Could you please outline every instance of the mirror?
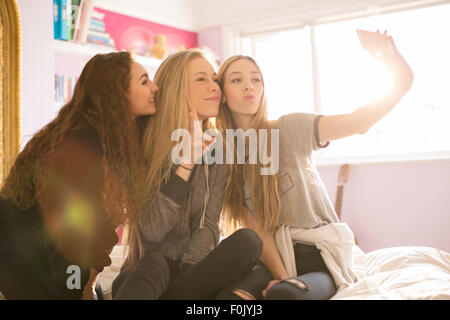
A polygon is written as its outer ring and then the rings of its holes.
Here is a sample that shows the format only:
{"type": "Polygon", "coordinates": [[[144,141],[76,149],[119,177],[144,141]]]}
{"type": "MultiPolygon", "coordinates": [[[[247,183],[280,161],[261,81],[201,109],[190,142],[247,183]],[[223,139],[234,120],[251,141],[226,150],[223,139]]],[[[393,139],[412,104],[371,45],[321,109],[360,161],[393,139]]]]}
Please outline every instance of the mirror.
{"type": "Polygon", "coordinates": [[[20,92],[21,88],[20,84],[21,80],[20,69],[21,46],[20,35],[20,21],[18,5],[16,0],[2,0],[0,3],[0,68],[2,71],[0,77],[0,185],[6,177],[16,157],[20,150],[20,92]]]}

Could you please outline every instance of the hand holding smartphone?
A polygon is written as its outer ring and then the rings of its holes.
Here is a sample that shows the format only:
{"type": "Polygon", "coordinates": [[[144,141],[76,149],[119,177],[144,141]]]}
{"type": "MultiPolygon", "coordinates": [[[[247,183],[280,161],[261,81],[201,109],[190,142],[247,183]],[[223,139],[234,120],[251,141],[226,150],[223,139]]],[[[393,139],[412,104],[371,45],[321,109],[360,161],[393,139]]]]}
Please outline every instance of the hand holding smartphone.
{"type": "Polygon", "coordinates": [[[382,34],[378,32],[372,32],[359,29],[356,30],[362,46],[365,49],[376,55],[392,54],[393,56],[395,53],[395,48],[391,37],[386,35],[386,32],[382,34]]]}
{"type": "Polygon", "coordinates": [[[395,79],[397,87],[400,87],[407,91],[411,87],[414,77],[413,72],[411,68],[397,49],[392,37],[387,35],[387,31],[383,34],[379,33],[379,31],[375,32],[371,32],[358,29],[357,33],[363,48],[369,51],[372,56],[377,60],[385,64],[391,71],[395,79]]]}

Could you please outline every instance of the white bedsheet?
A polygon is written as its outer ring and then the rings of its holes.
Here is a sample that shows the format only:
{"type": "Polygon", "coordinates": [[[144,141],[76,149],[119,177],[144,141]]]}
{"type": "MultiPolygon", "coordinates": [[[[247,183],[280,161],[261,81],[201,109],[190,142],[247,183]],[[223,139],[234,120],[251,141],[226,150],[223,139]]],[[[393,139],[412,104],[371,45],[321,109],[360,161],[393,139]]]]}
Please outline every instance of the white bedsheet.
{"type": "Polygon", "coordinates": [[[450,299],[450,254],[440,250],[428,247],[395,247],[376,250],[358,258],[365,259],[367,268],[367,276],[361,279],[356,283],[351,286],[344,289],[336,294],[332,299],[402,299],[450,299]]]}
{"type": "MultiPolygon", "coordinates": [[[[450,254],[446,252],[430,247],[415,247],[395,247],[376,250],[365,254],[357,249],[354,254],[355,269],[367,275],[355,284],[338,292],[332,299],[387,299],[391,300],[418,299],[450,299],[450,254]]],[[[113,264],[103,271],[99,279],[101,283],[106,299],[111,299],[111,283],[118,273],[124,256],[122,247],[115,247],[111,255],[113,264]]]]}
{"type": "MultiPolygon", "coordinates": [[[[399,300],[410,299],[443,299],[450,300],[450,254],[446,252],[430,247],[395,247],[376,250],[365,254],[360,251],[355,252],[355,267],[368,274],[356,283],[338,292],[332,299],[368,299],[372,300],[379,299],[399,300]]],[[[111,299],[111,285],[113,280],[118,274],[124,257],[123,247],[117,246],[111,254],[112,262],[111,266],[105,268],[99,277],[106,299],[111,299]]],[[[0,292],[0,300],[4,299],[0,292]]]]}

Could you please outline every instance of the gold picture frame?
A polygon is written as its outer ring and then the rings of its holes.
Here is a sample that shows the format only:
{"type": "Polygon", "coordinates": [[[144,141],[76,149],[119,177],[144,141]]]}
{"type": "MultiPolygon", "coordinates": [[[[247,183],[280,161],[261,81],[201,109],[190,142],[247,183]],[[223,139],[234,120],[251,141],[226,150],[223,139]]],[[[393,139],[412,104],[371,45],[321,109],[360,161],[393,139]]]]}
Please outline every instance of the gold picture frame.
{"type": "Polygon", "coordinates": [[[20,17],[17,0],[2,0],[0,3],[0,67],[1,71],[0,82],[0,185],[6,177],[17,155],[20,151],[20,112],[21,80],[21,32],[20,17]]]}

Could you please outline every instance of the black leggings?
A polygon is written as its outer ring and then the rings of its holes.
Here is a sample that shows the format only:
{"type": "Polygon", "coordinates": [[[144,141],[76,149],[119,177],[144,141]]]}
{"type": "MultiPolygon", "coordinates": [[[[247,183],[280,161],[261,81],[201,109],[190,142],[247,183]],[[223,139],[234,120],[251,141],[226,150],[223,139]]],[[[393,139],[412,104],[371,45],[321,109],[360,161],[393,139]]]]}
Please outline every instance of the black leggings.
{"type": "Polygon", "coordinates": [[[251,229],[240,229],[224,240],[201,261],[171,279],[171,274],[168,262],[158,253],[148,253],[135,264],[122,270],[118,277],[113,281],[112,293],[113,299],[151,299],[178,300],[234,299],[238,297],[231,292],[237,288],[246,290],[257,297],[271,279],[269,272],[258,262],[262,252],[262,242],[257,234],[251,229]]]}

